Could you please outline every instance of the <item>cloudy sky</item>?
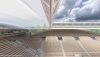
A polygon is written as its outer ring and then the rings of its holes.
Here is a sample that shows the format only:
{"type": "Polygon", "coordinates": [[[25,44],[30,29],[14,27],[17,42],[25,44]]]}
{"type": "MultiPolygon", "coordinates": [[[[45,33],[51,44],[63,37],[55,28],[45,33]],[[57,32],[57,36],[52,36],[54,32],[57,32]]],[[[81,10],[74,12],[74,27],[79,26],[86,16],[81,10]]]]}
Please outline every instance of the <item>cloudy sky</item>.
{"type": "Polygon", "coordinates": [[[74,22],[98,22],[100,19],[100,0],[63,0],[58,10],[57,11],[55,18],[55,20],[58,20],[66,22],[71,22],[69,21],[74,22]]]}

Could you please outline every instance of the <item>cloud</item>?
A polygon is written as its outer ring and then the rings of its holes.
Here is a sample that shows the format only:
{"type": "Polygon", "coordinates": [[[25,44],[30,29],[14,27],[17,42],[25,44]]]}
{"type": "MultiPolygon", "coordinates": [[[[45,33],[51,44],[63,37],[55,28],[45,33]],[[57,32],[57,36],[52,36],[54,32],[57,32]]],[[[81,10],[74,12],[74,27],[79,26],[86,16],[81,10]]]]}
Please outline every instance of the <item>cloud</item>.
{"type": "Polygon", "coordinates": [[[62,18],[69,15],[70,10],[74,7],[77,0],[63,0],[63,1],[58,10],[55,18],[58,19],[62,18]]]}
{"type": "Polygon", "coordinates": [[[82,0],[76,0],[75,6],[77,7],[78,5],[79,7],[82,2],[82,0]]]}
{"type": "Polygon", "coordinates": [[[57,17],[61,19],[62,17],[62,19],[66,17],[68,17],[68,19],[73,19],[75,21],[92,21],[90,20],[94,21],[98,20],[96,21],[100,20],[100,2],[99,4],[100,0],[64,0],[62,5],[60,6],[64,6],[65,10],[64,8],[62,11],[61,10],[59,14],[57,14],[57,17]]]}
{"type": "Polygon", "coordinates": [[[73,8],[70,13],[70,17],[76,18],[77,14],[76,13],[81,9],[79,8],[73,8]]]}
{"type": "Polygon", "coordinates": [[[99,5],[100,0],[90,0],[87,2],[86,3],[82,8],[78,9],[80,10],[76,13],[77,15],[76,16],[76,20],[80,21],[83,20],[81,21],[86,20],[96,20],[100,19],[100,3],[99,5]]]}

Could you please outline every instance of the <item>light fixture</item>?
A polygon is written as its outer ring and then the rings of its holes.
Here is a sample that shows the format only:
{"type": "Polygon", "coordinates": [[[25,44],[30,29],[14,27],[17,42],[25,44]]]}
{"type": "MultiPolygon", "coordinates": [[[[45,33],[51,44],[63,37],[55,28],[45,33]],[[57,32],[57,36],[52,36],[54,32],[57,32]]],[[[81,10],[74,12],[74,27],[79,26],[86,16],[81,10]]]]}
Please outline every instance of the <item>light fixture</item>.
{"type": "Polygon", "coordinates": [[[75,40],[80,40],[79,37],[75,37],[74,36],[75,40]]]}
{"type": "Polygon", "coordinates": [[[60,36],[59,35],[58,40],[62,40],[61,41],[64,39],[60,36]]]}
{"type": "Polygon", "coordinates": [[[42,36],[42,40],[46,40],[46,36],[42,36]]]}
{"type": "Polygon", "coordinates": [[[90,37],[97,43],[100,45],[100,43],[96,38],[95,36],[90,37]]]}
{"type": "Polygon", "coordinates": [[[6,40],[13,42],[16,42],[17,40],[13,38],[9,39],[6,40]]]}
{"type": "Polygon", "coordinates": [[[94,36],[90,37],[94,40],[96,40],[96,37],[94,36]]]}

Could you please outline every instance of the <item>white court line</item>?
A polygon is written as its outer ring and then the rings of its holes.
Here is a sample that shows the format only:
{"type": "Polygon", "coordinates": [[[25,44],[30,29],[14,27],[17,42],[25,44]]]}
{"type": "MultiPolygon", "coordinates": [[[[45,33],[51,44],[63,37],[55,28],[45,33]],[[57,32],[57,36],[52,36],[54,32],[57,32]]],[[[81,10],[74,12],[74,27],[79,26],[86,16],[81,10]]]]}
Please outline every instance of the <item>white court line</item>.
{"type": "Polygon", "coordinates": [[[62,52],[64,57],[66,57],[66,55],[64,49],[62,42],[63,41],[59,41],[61,46],[62,52]]]}
{"type": "Polygon", "coordinates": [[[80,46],[87,54],[89,57],[92,57],[90,53],[88,51],[84,46],[80,40],[77,40],[77,42],[80,46]]]}

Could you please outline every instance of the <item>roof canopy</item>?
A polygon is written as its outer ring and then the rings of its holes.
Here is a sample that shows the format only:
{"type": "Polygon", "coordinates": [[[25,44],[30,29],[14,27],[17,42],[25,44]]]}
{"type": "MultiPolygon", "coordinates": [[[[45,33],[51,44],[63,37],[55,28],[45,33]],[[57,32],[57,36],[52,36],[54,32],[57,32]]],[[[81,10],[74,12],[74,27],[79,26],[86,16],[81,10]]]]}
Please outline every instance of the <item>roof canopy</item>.
{"type": "Polygon", "coordinates": [[[13,25],[17,26],[30,28],[31,27],[36,27],[38,25],[39,26],[43,26],[48,24],[44,11],[41,3],[41,0],[0,0],[0,23],[5,24],[13,25]]]}

